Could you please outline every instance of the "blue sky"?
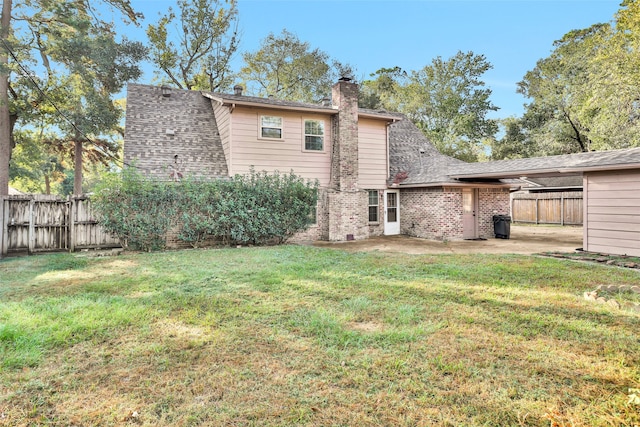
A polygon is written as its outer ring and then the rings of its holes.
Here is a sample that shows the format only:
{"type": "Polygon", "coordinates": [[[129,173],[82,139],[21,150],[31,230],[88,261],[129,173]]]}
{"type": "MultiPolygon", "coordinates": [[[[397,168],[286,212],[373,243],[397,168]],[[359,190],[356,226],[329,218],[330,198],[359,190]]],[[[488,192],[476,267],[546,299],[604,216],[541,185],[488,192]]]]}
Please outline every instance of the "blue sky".
{"type": "MultiPolygon", "coordinates": [[[[484,55],[494,68],[484,75],[485,84],[493,91],[492,102],[501,109],[493,117],[520,116],[526,100],[516,92],[516,83],[521,80],[525,73],[535,67],[536,61],[549,55],[554,41],[573,29],[586,28],[596,23],[611,21],[619,7],[619,1],[610,0],[239,0],[239,15],[242,38],[240,51],[255,51],[270,32],[279,33],[285,28],[315,48],[323,50],[331,57],[350,64],[357,69],[357,77],[361,79],[381,68],[398,66],[406,70],[419,70],[438,56],[447,59],[460,50],[484,55]]],[[[171,0],[131,0],[133,7],[145,15],[144,27],[158,20],[159,15],[176,3],[171,0]]],[[[129,37],[139,39],[144,36],[144,30],[132,31],[129,37]]],[[[144,82],[151,82],[152,74],[144,77],[144,82]]]]}

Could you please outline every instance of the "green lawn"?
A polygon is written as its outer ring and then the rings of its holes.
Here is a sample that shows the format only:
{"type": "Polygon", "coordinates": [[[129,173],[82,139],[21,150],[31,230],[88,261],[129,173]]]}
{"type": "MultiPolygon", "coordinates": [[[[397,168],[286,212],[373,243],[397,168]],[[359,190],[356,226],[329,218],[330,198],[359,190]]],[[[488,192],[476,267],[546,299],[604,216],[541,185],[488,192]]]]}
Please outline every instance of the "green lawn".
{"type": "Polygon", "coordinates": [[[472,255],[415,256],[374,253],[353,253],[309,247],[285,246],[279,247],[127,254],[118,257],[84,258],[69,253],[0,260],[0,425],[13,426],[197,426],[632,426],[640,424],[640,405],[632,397],[640,387],[640,313],[585,301],[582,294],[602,284],[640,284],[639,271],[562,260],[520,256],[472,255]]]}

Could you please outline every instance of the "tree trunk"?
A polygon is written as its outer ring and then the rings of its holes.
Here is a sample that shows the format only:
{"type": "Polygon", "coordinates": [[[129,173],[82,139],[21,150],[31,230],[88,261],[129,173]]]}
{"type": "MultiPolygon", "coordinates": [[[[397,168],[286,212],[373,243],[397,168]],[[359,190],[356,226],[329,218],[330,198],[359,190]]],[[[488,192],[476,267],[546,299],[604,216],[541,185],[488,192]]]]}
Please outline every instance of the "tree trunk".
{"type": "MultiPolygon", "coordinates": [[[[11,154],[11,121],[9,107],[9,99],[8,95],[9,89],[9,76],[8,72],[0,71],[0,196],[4,195],[8,195],[9,173],[9,166],[11,154]]],[[[12,0],[3,0],[2,13],[0,20],[0,38],[3,44],[0,49],[0,69],[7,70],[8,60],[8,52],[5,47],[4,44],[8,43],[11,16],[12,0]]]]}
{"type": "Polygon", "coordinates": [[[45,194],[50,195],[51,193],[50,178],[48,174],[46,174],[44,175],[45,181],[45,194]]]}
{"type": "Polygon", "coordinates": [[[83,170],[82,172],[83,164],[83,148],[81,138],[77,137],[75,142],[74,153],[74,189],[73,191],[74,195],[82,195],[82,188],[83,170]]]}

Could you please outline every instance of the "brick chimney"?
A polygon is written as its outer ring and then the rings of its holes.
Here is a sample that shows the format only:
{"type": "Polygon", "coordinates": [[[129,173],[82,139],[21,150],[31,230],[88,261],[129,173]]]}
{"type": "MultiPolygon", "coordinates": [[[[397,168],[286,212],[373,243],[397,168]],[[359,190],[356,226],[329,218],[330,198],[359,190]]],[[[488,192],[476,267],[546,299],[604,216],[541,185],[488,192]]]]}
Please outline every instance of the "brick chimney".
{"type": "Polygon", "coordinates": [[[348,78],[343,77],[332,88],[332,102],[338,109],[337,122],[334,126],[334,141],[332,161],[332,181],[330,185],[334,189],[350,191],[358,190],[358,86],[348,78]]]}
{"type": "Polygon", "coordinates": [[[367,238],[369,234],[368,221],[368,193],[358,187],[358,86],[347,78],[342,78],[332,87],[332,101],[338,112],[334,117],[332,124],[333,133],[331,161],[331,177],[326,200],[328,219],[324,235],[331,241],[354,240],[367,238]]]}

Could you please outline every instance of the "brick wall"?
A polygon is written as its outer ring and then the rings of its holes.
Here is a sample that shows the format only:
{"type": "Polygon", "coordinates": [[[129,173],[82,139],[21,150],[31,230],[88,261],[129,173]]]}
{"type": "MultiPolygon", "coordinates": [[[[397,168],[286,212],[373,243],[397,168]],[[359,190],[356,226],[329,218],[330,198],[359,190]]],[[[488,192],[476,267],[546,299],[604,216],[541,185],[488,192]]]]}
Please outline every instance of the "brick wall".
{"type": "Polygon", "coordinates": [[[186,176],[190,175],[199,178],[209,179],[228,175],[228,170],[217,126],[210,101],[202,96],[200,92],[171,89],[169,97],[163,97],[161,87],[136,84],[129,84],[128,88],[124,145],[124,159],[127,164],[134,162],[145,174],[162,179],[170,179],[171,168],[175,167],[186,176]]]}
{"type": "Polygon", "coordinates": [[[333,241],[343,241],[352,238],[356,240],[365,239],[369,237],[368,219],[368,193],[365,191],[343,191],[329,190],[327,196],[329,213],[328,218],[328,240],[333,241]]]}
{"type": "Polygon", "coordinates": [[[478,191],[478,232],[480,237],[487,238],[491,238],[495,237],[493,219],[493,215],[510,215],[510,193],[509,189],[480,188],[478,191]]]}
{"type": "Polygon", "coordinates": [[[442,188],[417,188],[413,189],[403,189],[400,193],[400,209],[401,233],[411,236],[436,240],[453,240],[462,238],[462,194],[461,189],[457,188],[446,189],[442,188]]]}
{"type": "MultiPolygon", "coordinates": [[[[462,188],[446,188],[426,188],[404,189],[400,192],[401,216],[401,233],[412,236],[437,240],[459,240],[463,238],[462,188]]],[[[479,188],[478,193],[478,210],[477,214],[478,228],[478,237],[485,238],[494,238],[493,222],[492,215],[509,213],[509,189],[479,188]]]]}

